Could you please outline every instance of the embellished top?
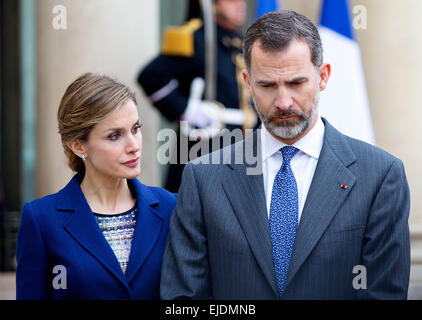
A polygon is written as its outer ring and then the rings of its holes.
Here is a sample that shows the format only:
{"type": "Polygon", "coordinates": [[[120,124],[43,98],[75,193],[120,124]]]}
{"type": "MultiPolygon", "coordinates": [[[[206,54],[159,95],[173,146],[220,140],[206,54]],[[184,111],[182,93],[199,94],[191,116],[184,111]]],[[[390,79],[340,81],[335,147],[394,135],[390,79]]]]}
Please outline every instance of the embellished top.
{"type": "Polygon", "coordinates": [[[106,214],[93,213],[103,234],[113,251],[122,269],[123,273],[125,273],[129,259],[131,247],[131,242],[133,238],[134,229],[136,224],[137,210],[136,204],[133,208],[123,213],[110,215],[106,214]]]}

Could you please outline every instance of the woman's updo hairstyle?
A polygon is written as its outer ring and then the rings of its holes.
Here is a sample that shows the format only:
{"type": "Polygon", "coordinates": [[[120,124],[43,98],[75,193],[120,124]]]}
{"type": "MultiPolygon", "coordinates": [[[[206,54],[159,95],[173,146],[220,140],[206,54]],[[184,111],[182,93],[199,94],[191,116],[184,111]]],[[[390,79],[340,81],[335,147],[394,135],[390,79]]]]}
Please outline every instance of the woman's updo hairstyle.
{"type": "Polygon", "coordinates": [[[82,159],[69,148],[68,143],[74,140],[78,140],[84,142],[88,141],[90,133],[94,126],[103,120],[112,113],[119,109],[126,101],[131,100],[137,105],[135,94],[126,86],[114,79],[108,76],[91,73],[85,73],[78,78],[68,86],[61,100],[57,115],[58,121],[58,128],[65,154],[67,158],[70,169],[76,172],[84,172],[85,168],[82,159]]]}

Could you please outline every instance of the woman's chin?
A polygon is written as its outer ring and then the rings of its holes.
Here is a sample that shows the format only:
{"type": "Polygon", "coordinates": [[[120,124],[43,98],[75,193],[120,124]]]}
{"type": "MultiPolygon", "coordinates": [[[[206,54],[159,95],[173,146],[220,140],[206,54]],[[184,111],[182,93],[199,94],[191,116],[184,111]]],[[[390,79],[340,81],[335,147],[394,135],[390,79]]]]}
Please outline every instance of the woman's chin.
{"type": "Polygon", "coordinates": [[[140,175],[141,171],[140,168],[135,169],[128,173],[125,178],[128,179],[132,179],[136,178],[140,175]]]}

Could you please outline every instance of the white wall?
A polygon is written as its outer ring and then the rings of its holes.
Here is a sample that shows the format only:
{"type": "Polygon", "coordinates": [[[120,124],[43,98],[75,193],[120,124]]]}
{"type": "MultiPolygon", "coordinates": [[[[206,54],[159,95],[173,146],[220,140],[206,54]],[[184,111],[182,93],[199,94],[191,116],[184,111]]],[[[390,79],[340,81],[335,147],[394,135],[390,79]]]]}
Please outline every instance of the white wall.
{"type": "Polygon", "coordinates": [[[143,151],[141,180],[147,184],[158,185],[159,175],[155,152],[157,146],[156,135],[159,124],[159,115],[146,101],[141,89],[136,82],[136,77],[142,65],[157,53],[159,44],[159,1],[119,0],[43,0],[37,2],[37,119],[37,133],[36,196],[42,196],[57,191],[66,184],[72,174],[66,163],[58,134],[56,115],[60,100],[67,86],[81,74],[89,71],[103,73],[116,77],[137,93],[141,120],[144,124],[143,131],[143,151]],[[57,30],[53,28],[52,21],[58,15],[51,12],[57,4],[63,5],[67,12],[67,30],[57,30]]]}

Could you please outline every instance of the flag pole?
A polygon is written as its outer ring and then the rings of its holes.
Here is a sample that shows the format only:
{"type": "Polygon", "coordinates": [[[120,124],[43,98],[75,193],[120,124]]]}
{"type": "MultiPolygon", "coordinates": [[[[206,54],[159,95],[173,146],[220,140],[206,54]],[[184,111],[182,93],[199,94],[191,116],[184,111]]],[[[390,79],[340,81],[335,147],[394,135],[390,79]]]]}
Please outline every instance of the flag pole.
{"type": "Polygon", "coordinates": [[[205,99],[210,100],[216,100],[216,25],[214,21],[213,6],[213,0],[202,0],[203,6],[204,25],[205,43],[205,81],[206,85],[205,90],[205,99]]]}

